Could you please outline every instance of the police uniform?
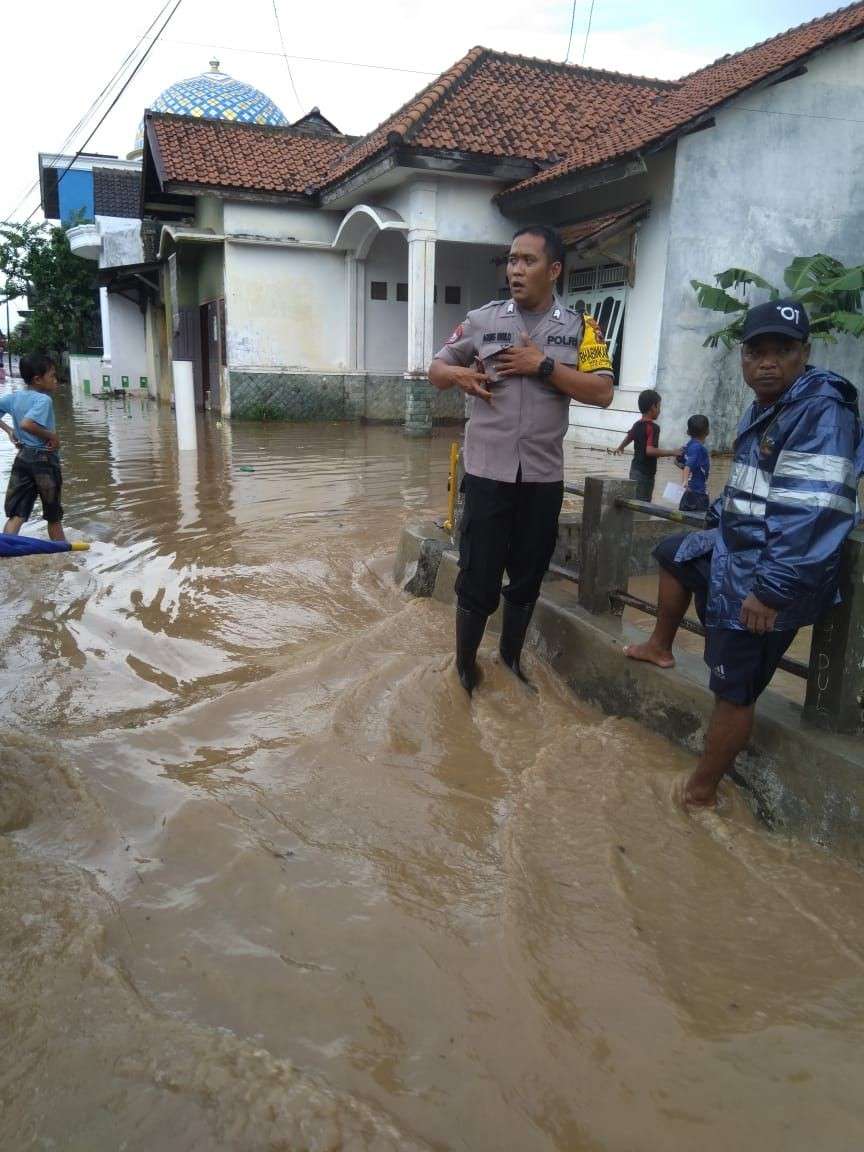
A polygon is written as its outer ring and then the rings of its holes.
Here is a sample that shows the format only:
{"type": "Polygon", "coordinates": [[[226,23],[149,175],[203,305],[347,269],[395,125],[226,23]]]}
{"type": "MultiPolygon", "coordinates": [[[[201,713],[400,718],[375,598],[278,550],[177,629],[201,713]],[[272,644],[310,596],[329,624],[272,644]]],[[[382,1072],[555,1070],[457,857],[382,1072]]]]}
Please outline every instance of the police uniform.
{"type": "MultiPolygon", "coordinates": [[[[540,377],[500,377],[495,366],[499,355],[509,347],[518,347],[524,334],[552,360],[584,371],[611,374],[612,366],[595,324],[555,299],[546,314],[522,314],[513,300],[493,302],[470,312],[435,358],[463,368],[480,363],[488,379],[492,402],[472,396],[465,438],[465,504],[460,541],[459,573],[456,586],[460,612],[473,615],[476,633],[498,606],[505,570],[510,581],[504,589],[505,617],[502,635],[502,656],[519,675],[518,658],[539,588],[556,544],[558,519],[563,498],[563,442],[569,423],[570,397],[540,377]]],[[[457,664],[460,637],[457,623],[457,664]]]]}

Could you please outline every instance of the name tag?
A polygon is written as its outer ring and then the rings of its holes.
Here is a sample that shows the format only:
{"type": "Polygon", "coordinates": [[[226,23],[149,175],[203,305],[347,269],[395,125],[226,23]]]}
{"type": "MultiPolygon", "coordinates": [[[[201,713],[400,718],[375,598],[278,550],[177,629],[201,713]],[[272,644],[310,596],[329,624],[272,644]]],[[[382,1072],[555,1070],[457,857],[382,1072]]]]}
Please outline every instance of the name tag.
{"type": "Polygon", "coordinates": [[[483,334],[482,344],[492,343],[511,344],[513,341],[513,334],[510,332],[491,332],[483,334]]]}

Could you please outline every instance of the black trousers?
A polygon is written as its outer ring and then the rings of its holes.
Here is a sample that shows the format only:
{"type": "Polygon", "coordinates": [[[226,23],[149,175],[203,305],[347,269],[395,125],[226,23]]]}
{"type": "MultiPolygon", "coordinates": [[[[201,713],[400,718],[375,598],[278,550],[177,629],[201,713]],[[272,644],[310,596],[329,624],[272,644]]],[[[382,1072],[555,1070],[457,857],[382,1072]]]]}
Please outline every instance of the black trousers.
{"type": "Polygon", "coordinates": [[[514,606],[530,605],[538,598],[542,580],[556,545],[559,515],[563,499],[563,481],[550,483],[522,482],[520,474],[515,483],[501,482],[467,474],[464,479],[465,501],[460,541],[459,573],[455,585],[459,607],[486,616],[493,614],[498,606],[505,570],[510,580],[502,595],[514,606]]]}

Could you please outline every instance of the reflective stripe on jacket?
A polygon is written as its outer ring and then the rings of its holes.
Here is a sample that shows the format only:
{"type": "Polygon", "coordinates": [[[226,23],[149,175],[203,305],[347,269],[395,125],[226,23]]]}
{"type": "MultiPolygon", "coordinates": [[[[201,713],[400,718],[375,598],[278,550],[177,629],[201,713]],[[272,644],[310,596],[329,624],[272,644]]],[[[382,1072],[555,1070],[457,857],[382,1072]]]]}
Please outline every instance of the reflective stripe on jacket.
{"type": "Polygon", "coordinates": [[[775,630],[792,630],[814,622],[836,601],[842,543],[857,522],[857,483],[864,464],[857,392],[847,379],[810,367],[770,408],[762,409],[754,402],[738,429],[734,461],[725,490],[712,509],[717,527],[692,534],[683,541],[675,558],[685,561],[713,550],[706,622],[710,627],[744,630],[740,620],[742,602],[751,591],[760,601],[778,610],[775,630]]]}

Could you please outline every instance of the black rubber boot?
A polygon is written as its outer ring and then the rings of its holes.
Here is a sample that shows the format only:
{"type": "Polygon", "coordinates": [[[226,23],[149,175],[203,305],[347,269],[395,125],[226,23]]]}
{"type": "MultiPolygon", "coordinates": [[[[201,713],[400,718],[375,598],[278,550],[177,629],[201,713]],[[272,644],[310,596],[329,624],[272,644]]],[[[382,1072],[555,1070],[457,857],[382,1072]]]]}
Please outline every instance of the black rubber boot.
{"type": "Polygon", "coordinates": [[[504,598],[503,605],[502,626],[499,650],[502,660],[526,686],[536,691],[535,687],[522,671],[520,665],[520,659],[528,627],[536,604],[520,605],[513,605],[504,598]]]}
{"type": "Polygon", "coordinates": [[[476,654],[484,634],[487,618],[457,606],[456,617],[456,666],[460,681],[470,697],[480,680],[480,671],[476,664],[476,654]]]}

